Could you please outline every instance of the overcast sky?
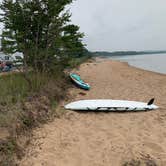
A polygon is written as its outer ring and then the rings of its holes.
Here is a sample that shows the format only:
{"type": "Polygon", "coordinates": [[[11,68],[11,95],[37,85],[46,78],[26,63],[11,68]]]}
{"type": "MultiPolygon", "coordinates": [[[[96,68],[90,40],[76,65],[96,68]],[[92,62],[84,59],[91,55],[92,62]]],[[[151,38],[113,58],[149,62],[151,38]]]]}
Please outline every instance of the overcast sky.
{"type": "Polygon", "coordinates": [[[72,22],[80,26],[80,31],[85,33],[84,41],[87,45],[87,48],[92,51],[97,50],[111,51],[122,50],[166,50],[166,0],[77,0],[73,2],[70,8],[72,13],[72,22]]]}

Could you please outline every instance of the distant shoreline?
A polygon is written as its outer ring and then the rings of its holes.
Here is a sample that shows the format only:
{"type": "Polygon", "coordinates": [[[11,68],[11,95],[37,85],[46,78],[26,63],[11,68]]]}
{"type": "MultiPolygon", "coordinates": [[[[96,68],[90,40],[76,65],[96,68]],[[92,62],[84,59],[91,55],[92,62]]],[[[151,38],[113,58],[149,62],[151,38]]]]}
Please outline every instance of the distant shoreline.
{"type": "Polygon", "coordinates": [[[153,73],[158,75],[165,76],[166,76],[166,74],[157,72],[156,71],[152,71],[141,68],[134,66],[131,65],[127,62],[121,62],[123,61],[112,59],[114,60],[110,59],[106,58],[108,57],[96,57],[95,60],[97,62],[109,61],[113,61],[126,65],[131,68],[145,72],[148,72],[153,74],[153,73]]]}
{"type": "Polygon", "coordinates": [[[96,56],[96,57],[104,59],[108,59],[115,60],[122,62],[126,62],[131,66],[133,66],[137,68],[142,69],[149,71],[155,72],[157,73],[166,74],[166,68],[165,64],[166,58],[166,53],[164,54],[152,54],[146,55],[148,54],[136,55],[128,55],[122,56],[124,55],[118,56],[96,56]]]}
{"type": "Polygon", "coordinates": [[[100,57],[101,56],[107,57],[108,56],[125,56],[134,55],[138,55],[153,54],[162,54],[166,53],[166,51],[117,51],[113,52],[101,51],[97,51],[95,52],[91,52],[92,54],[92,56],[100,57]]]}

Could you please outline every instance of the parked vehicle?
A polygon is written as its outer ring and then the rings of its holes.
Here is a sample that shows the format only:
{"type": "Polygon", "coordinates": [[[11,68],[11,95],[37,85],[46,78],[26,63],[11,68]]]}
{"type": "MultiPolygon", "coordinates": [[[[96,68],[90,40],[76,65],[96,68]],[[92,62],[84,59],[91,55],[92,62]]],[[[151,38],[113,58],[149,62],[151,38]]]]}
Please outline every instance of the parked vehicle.
{"type": "Polygon", "coordinates": [[[19,66],[23,65],[23,58],[24,58],[22,53],[21,52],[17,52],[13,54],[12,53],[11,57],[13,61],[13,65],[15,66],[19,66]]]}
{"type": "Polygon", "coordinates": [[[0,72],[7,72],[12,70],[13,65],[12,64],[8,62],[0,61],[0,72]]]}
{"type": "Polygon", "coordinates": [[[8,65],[19,66],[23,65],[23,54],[19,52],[16,52],[16,53],[8,55],[4,54],[5,53],[0,53],[0,61],[4,62],[8,65]]]}

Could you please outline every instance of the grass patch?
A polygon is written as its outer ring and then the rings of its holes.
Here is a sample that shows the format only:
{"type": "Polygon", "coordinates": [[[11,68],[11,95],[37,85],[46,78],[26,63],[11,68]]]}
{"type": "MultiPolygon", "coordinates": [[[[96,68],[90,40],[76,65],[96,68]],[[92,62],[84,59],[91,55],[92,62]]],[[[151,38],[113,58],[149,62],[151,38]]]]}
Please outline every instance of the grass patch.
{"type": "Polygon", "coordinates": [[[0,165],[9,165],[11,166],[16,164],[14,162],[16,158],[20,158],[19,153],[24,149],[20,148],[25,146],[19,146],[18,139],[21,135],[30,132],[30,128],[31,129],[37,126],[42,123],[46,122],[56,115],[55,108],[58,104],[58,102],[66,97],[67,89],[69,87],[68,83],[68,79],[63,72],[56,70],[56,72],[51,74],[41,73],[36,73],[30,72],[28,75],[28,79],[30,79],[31,85],[31,90],[29,87],[28,83],[24,78],[23,73],[11,74],[0,77],[0,87],[2,87],[0,95],[0,127],[6,128],[8,131],[10,136],[5,140],[0,138],[0,165]]]}
{"type": "Polygon", "coordinates": [[[129,161],[124,162],[122,165],[123,166],[157,166],[157,165],[154,159],[152,158],[148,155],[144,156],[146,155],[143,156],[139,159],[133,159],[129,161]]]}
{"type": "MultiPolygon", "coordinates": [[[[28,82],[25,78],[23,73],[14,73],[2,76],[0,76],[0,85],[1,89],[0,98],[0,128],[4,128],[8,131],[9,135],[5,140],[0,138],[0,165],[4,166],[8,165],[12,166],[16,165],[15,160],[21,158],[25,147],[29,141],[29,137],[31,129],[41,124],[46,122],[54,117],[59,117],[64,114],[65,110],[61,108],[57,108],[59,101],[63,100],[67,95],[67,90],[70,86],[69,82],[69,78],[63,73],[61,67],[57,66],[57,68],[51,74],[45,73],[36,73],[32,72],[32,71],[28,73],[28,82]],[[24,135],[24,139],[22,139],[20,144],[20,140],[24,135]],[[30,86],[28,85],[30,81],[30,86]]],[[[78,66],[89,59],[89,57],[83,57],[71,61],[68,67],[72,68],[78,66]]]]}
{"type": "Polygon", "coordinates": [[[19,74],[13,74],[5,75],[0,77],[0,85],[1,89],[0,98],[0,105],[5,106],[11,104],[15,104],[16,102],[21,100],[26,96],[28,88],[28,85],[26,81],[23,77],[21,73],[19,74]]]}
{"type": "Polygon", "coordinates": [[[0,165],[2,166],[17,165],[14,162],[16,158],[21,158],[22,152],[22,151],[18,145],[17,146],[16,140],[12,139],[8,139],[6,140],[0,141],[0,165]]]}
{"type": "Polygon", "coordinates": [[[69,66],[72,68],[78,67],[79,65],[87,61],[92,57],[89,56],[84,56],[80,58],[75,58],[70,60],[69,62],[69,66]]]}

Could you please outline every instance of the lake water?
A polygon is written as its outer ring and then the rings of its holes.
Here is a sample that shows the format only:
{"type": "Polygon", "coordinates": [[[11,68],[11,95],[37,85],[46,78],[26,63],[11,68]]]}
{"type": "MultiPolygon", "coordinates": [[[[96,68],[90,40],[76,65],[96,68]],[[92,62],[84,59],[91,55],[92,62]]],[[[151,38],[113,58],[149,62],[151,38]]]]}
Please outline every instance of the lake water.
{"type": "Polygon", "coordinates": [[[116,56],[109,57],[110,59],[117,60],[124,62],[128,62],[131,66],[133,66],[143,69],[156,72],[164,74],[166,74],[166,54],[148,54],[144,55],[136,55],[122,56],[118,56],[114,57],[116,56]]]}

